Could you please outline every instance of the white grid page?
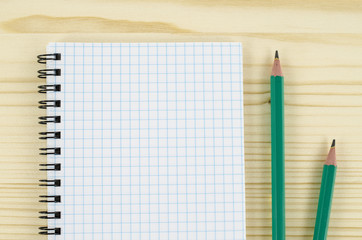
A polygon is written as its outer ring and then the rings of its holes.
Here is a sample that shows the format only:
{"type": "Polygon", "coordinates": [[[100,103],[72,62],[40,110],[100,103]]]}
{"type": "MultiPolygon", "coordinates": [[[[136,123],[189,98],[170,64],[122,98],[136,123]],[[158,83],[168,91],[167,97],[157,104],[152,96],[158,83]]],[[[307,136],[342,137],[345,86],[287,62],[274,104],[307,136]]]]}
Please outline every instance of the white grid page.
{"type": "Polygon", "coordinates": [[[243,128],[242,48],[241,43],[56,43],[50,43],[47,49],[48,53],[61,53],[62,59],[58,61],[49,61],[47,68],[61,68],[62,75],[58,77],[47,77],[48,84],[61,84],[61,92],[47,94],[48,99],[61,99],[61,107],[48,110],[48,115],[61,115],[61,123],[48,125],[48,131],[61,131],[61,139],[48,141],[48,147],[60,146],[62,155],[48,156],[48,163],[62,163],[62,170],[48,173],[49,179],[61,179],[62,187],[48,187],[48,194],[62,195],[62,203],[48,203],[48,211],[62,211],[61,220],[48,220],[49,227],[61,227],[61,235],[48,237],[55,240],[96,240],[181,239],[212,240],[245,239],[245,210],[243,128]]]}

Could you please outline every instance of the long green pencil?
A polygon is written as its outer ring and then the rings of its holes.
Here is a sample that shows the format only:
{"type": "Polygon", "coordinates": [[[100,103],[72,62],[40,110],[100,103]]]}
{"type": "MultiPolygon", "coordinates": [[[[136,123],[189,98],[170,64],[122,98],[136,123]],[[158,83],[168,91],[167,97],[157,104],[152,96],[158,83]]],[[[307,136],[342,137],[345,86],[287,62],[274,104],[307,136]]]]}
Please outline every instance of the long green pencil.
{"type": "Polygon", "coordinates": [[[337,167],[336,159],[335,146],[335,140],[333,140],[330,150],[324,165],[322,178],[319,199],[318,207],[315,225],[314,235],[313,240],[323,240],[327,239],[330,212],[332,203],[334,185],[337,167]]]}
{"type": "Polygon", "coordinates": [[[271,98],[270,102],[271,106],[271,152],[272,158],[271,160],[272,180],[272,240],[285,240],[285,191],[284,148],[284,78],[281,69],[278,53],[278,51],[276,51],[270,82],[271,94],[271,98]]]}

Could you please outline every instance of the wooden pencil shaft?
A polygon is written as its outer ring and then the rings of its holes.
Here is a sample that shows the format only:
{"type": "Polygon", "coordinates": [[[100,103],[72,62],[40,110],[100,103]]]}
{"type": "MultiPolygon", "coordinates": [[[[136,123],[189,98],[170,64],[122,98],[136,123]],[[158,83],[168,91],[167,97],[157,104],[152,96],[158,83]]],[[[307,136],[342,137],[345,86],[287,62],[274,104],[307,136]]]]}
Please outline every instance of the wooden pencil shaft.
{"type": "Polygon", "coordinates": [[[285,175],[284,168],[285,170],[284,161],[284,78],[281,76],[271,76],[271,136],[272,166],[272,240],[285,240],[285,175]]]}
{"type": "Polygon", "coordinates": [[[332,204],[333,192],[336,173],[336,166],[332,165],[324,165],[322,178],[319,198],[318,207],[315,225],[314,234],[313,240],[322,240],[327,239],[330,212],[332,204]]]}

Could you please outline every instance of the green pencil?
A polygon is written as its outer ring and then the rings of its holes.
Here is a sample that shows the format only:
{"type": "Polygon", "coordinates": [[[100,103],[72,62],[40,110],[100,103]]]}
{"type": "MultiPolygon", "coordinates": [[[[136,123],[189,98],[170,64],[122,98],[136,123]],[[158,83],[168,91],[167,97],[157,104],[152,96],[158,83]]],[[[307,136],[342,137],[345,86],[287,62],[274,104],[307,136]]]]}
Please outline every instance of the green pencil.
{"type": "Polygon", "coordinates": [[[278,51],[276,51],[270,82],[271,94],[271,98],[270,102],[271,106],[271,153],[272,157],[271,161],[272,179],[271,178],[272,186],[272,240],[285,240],[285,189],[284,156],[284,78],[281,69],[278,53],[278,51]]]}
{"type": "Polygon", "coordinates": [[[327,239],[330,212],[332,203],[333,192],[336,173],[337,167],[336,161],[335,144],[335,140],[333,140],[330,150],[324,165],[322,178],[319,199],[318,207],[315,225],[314,235],[313,240],[323,240],[327,239]]]}

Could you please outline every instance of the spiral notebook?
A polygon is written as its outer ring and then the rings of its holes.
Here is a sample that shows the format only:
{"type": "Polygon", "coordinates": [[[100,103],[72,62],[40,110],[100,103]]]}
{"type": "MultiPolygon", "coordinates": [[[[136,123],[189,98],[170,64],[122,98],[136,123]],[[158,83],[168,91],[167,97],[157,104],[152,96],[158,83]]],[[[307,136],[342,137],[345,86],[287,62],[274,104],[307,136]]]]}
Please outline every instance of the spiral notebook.
{"type": "Polygon", "coordinates": [[[47,147],[40,150],[47,155],[47,164],[40,164],[47,173],[48,180],[41,180],[40,185],[47,187],[47,195],[42,195],[40,201],[47,203],[47,210],[41,212],[41,217],[47,219],[47,226],[40,227],[40,234],[48,235],[48,239],[61,240],[118,240],[159,239],[172,240],[203,239],[214,240],[245,239],[245,195],[243,133],[243,105],[242,48],[240,43],[49,43],[46,54],[38,56],[38,62],[46,64],[46,68],[39,71],[39,78],[46,78],[47,84],[39,87],[39,92],[46,94],[46,100],[40,102],[40,107],[46,109],[47,115],[40,118],[40,124],[47,124],[47,131],[41,133],[41,138],[47,140],[47,147]]]}

